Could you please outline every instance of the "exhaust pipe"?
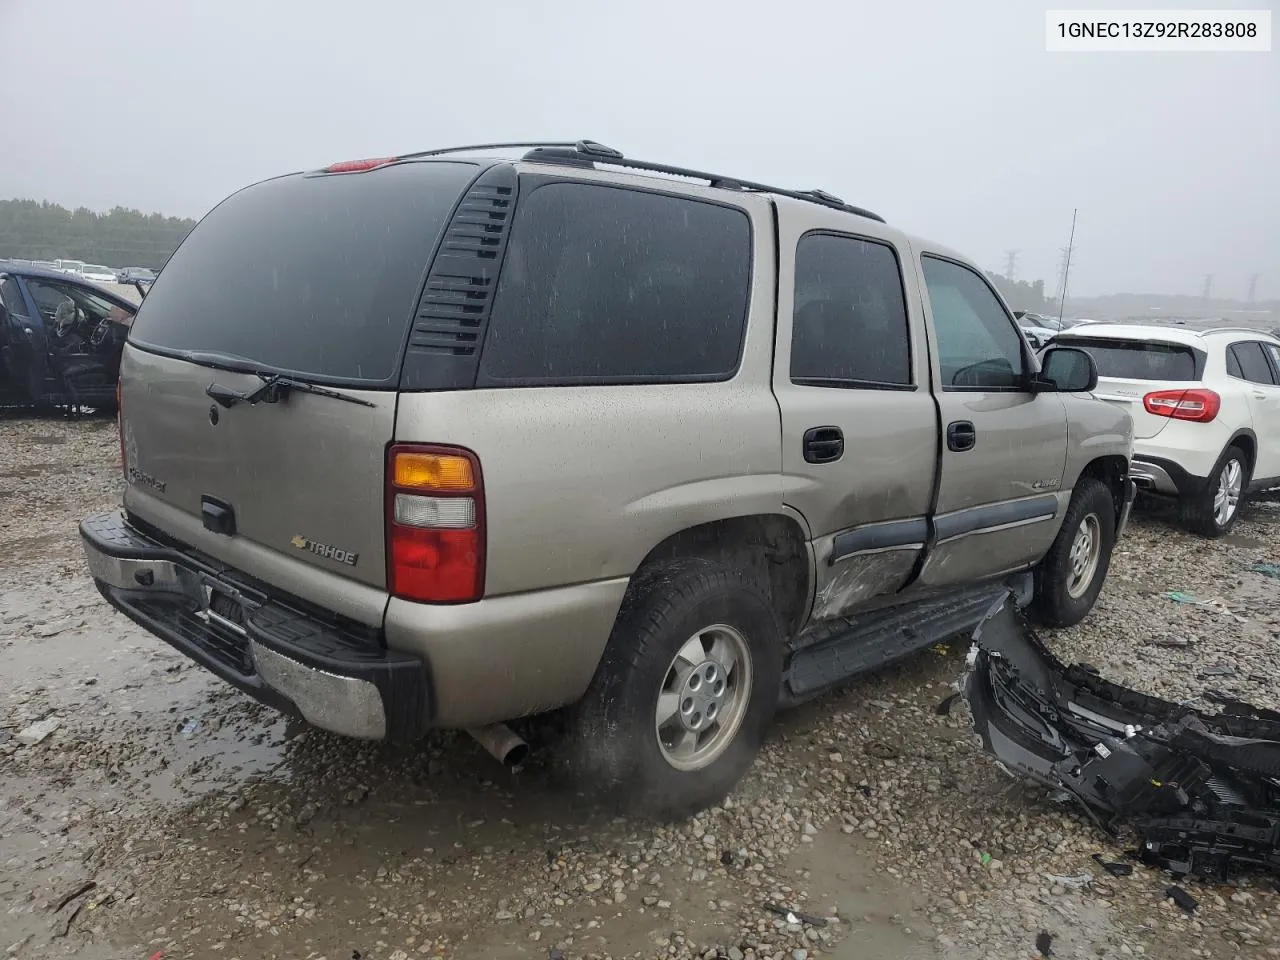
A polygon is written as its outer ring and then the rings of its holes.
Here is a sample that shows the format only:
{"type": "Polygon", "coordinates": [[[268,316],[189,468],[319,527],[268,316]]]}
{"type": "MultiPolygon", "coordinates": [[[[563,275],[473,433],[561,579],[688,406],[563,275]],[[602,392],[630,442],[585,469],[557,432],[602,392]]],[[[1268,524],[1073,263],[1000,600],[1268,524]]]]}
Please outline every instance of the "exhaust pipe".
{"type": "Polygon", "coordinates": [[[529,748],[526,742],[504,723],[496,723],[487,726],[467,728],[467,732],[493,757],[508,768],[515,769],[522,765],[528,754],[529,748]]]}

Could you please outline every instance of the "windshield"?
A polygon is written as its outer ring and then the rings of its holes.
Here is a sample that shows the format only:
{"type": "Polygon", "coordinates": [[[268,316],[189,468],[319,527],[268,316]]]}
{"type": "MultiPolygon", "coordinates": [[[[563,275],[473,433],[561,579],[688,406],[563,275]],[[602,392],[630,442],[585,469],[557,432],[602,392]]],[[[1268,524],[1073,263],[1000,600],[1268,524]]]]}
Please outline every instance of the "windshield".
{"type": "Polygon", "coordinates": [[[1061,345],[1083,348],[1093,356],[1100,377],[1119,379],[1162,381],[1192,381],[1200,379],[1196,353],[1191,347],[1166,343],[1078,338],[1063,338],[1058,341],[1061,345]]]}
{"type": "Polygon", "coordinates": [[[134,322],[131,343],[163,351],[202,352],[240,357],[298,376],[385,385],[395,377],[424,276],[438,237],[460,196],[477,173],[475,164],[433,161],[395,164],[371,172],[335,175],[293,175],[259,183],[232,196],[207,215],[176,251],[150,289],[134,322]]]}

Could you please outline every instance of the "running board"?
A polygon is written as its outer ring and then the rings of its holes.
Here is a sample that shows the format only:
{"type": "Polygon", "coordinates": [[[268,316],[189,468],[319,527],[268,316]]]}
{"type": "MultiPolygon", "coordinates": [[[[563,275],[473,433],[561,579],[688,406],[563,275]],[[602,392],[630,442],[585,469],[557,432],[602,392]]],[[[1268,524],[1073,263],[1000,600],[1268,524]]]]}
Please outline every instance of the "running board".
{"type": "Polygon", "coordinates": [[[860,616],[827,620],[811,625],[789,642],[780,703],[783,708],[800,704],[855,676],[883,666],[959,634],[971,633],[996,601],[1013,591],[1020,606],[1029,602],[1033,586],[1029,572],[1003,581],[948,592],[940,596],[913,601],[860,616]]]}

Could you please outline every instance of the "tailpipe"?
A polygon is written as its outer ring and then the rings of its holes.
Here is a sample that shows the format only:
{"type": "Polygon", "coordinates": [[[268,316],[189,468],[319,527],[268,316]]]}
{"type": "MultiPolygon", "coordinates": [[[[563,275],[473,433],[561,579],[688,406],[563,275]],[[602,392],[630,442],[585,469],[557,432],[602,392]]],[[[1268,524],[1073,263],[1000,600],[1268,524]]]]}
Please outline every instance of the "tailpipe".
{"type": "Polygon", "coordinates": [[[528,744],[505,724],[496,723],[485,726],[468,728],[467,732],[492,756],[506,767],[513,769],[518,768],[524,763],[529,751],[528,744]]]}

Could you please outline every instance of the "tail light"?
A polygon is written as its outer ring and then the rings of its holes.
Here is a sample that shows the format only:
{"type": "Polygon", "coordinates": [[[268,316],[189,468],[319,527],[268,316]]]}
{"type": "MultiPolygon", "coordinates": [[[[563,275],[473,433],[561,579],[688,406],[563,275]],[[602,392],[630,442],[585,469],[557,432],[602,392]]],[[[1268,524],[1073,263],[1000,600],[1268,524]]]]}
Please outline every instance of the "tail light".
{"type": "Polygon", "coordinates": [[[1215,419],[1221,407],[1221,398],[1216,392],[1206,389],[1195,388],[1191,389],[1158,391],[1146,394],[1143,399],[1143,405],[1147,412],[1154,415],[1195,422],[1209,422],[1215,419]]]}
{"type": "Polygon", "coordinates": [[[363,172],[396,162],[399,157],[387,157],[370,159],[336,162],[324,168],[324,173],[344,173],[363,172]]]}
{"type": "Polygon", "coordinates": [[[128,469],[126,461],[125,442],[123,423],[123,415],[121,382],[118,377],[115,391],[117,412],[117,424],[120,454],[120,462],[122,473],[127,483],[128,469]]]}
{"type": "Polygon", "coordinates": [[[479,600],[483,594],[485,569],[485,509],[483,483],[478,458],[470,451],[455,447],[397,444],[389,448],[387,466],[386,525],[388,590],[396,597],[417,602],[458,603],[479,600]]]}

